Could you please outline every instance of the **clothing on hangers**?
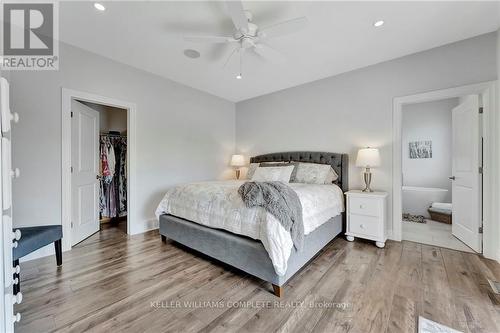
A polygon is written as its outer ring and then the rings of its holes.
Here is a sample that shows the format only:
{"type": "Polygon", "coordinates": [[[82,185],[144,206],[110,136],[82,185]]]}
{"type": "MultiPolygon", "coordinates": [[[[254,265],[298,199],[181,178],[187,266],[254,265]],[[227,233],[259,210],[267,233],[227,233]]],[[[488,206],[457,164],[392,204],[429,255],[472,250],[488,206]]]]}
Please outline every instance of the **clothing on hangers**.
{"type": "Polygon", "coordinates": [[[101,216],[111,218],[125,216],[127,215],[127,174],[126,170],[127,158],[127,142],[126,137],[117,135],[101,135],[100,140],[101,177],[100,186],[100,198],[99,203],[101,216]]]}

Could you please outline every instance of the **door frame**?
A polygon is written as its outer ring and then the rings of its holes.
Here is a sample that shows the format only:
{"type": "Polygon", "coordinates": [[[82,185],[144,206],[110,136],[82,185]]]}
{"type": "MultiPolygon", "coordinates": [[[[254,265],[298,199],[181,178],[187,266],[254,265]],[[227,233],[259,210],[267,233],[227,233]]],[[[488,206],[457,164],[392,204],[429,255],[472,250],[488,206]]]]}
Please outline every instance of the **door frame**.
{"type": "Polygon", "coordinates": [[[135,196],[136,190],[136,114],[137,108],[135,103],[116,99],[76,90],[62,88],[62,110],[61,114],[62,126],[61,175],[62,178],[61,217],[63,232],[64,236],[62,242],[63,251],[70,250],[72,246],[71,217],[71,156],[71,101],[75,99],[88,102],[125,109],[127,113],[127,234],[133,234],[132,225],[136,212],[136,200],[135,196]]]}
{"type": "Polygon", "coordinates": [[[490,81],[481,83],[450,88],[394,98],[393,103],[393,207],[393,220],[390,238],[397,241],[402,241],[402,140],[402,126],[403,106],[406,105],[459,97],[472,94],[482,95],[483,109],[482,121],[483,125],[483,199],[483,255],[488,258],[499,260],[499,244],[496,236],[499,230],[498,213],[495,209],[498,192],[498,186],[499,176],[496,171],[499,155],[497,143],[500,138],[497,134],[500,127],[497,123],[499,119],[497,108],[496,93],[497,81],[490,81]]]}

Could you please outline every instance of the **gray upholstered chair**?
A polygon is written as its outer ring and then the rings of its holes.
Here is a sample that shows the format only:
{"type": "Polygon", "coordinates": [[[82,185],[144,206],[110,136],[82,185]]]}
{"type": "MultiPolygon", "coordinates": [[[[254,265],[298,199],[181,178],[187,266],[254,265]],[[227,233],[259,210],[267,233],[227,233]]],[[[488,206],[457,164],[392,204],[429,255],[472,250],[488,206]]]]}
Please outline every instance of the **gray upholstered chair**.
{"type": "MultiPolygon", "coordinates": [[[[19,263],[19,259],[53,242],[55,247],[56,260],[57,266],[62,265],[62,225],[45,225],[47,226],[26,227],[18,228],[21,232],[21,238],[17,241],[18,243],[17,247],[13,248],[13,266],[16,267],[19,263]]],[[[14,279],[18,278],[18,283],[14,285],[14,294],[20,291],[20,277],[18,273],[14,273],[14,279]]]]}

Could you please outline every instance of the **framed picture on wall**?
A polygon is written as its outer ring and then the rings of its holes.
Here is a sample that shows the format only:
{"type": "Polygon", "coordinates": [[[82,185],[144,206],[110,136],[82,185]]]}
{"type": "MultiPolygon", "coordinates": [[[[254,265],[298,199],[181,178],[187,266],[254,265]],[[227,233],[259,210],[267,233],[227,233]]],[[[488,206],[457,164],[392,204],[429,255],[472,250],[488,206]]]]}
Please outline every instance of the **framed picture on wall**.
{"type": "Polygon", "coordinates": [[[432,141],[428,140],[429,141],[417,141],[409,142],[409,158],[412,159],[432,158],[432,141]]]}

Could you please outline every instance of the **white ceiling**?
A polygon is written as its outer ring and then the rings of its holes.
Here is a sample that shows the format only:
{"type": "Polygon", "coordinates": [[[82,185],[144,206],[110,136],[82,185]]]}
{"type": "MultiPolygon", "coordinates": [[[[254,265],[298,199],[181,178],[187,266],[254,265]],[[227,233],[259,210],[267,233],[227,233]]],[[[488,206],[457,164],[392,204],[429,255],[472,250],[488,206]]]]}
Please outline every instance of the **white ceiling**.
{"type": "Polygon", "coordinates": [[[114,2],[104,2],[107,11],[101,12],[94,9],[93,2],[62,2],[60,6],[60,37],[65,42],[221,97],[233,101],[243,100],[413,53],[497,30],[500,23],[500,2],[264,2],[244,2],[244,7],[254,13],[254,22],[262,27],[281,21],[305,15],[309,22],[307,28],[300,32],[271,40],[267,43],[286,56],[287,60],[282,66],[266,62],[256,55],[250,54],[244,59],[243,80],[235,80],[238,69],[237,56],[223,69],[224,63],[232,48],[227,46],[198,44],[183,41],[182,34],[230,34],[233,28],[230,18],[226,15],[223,2],[114,2]],[[197,60],[184,57],[183,50],[192,47],[202,54],[197,60]],[[382,28],[374,28],[372,23],[381,18],[386,22],[382,28]]]}

